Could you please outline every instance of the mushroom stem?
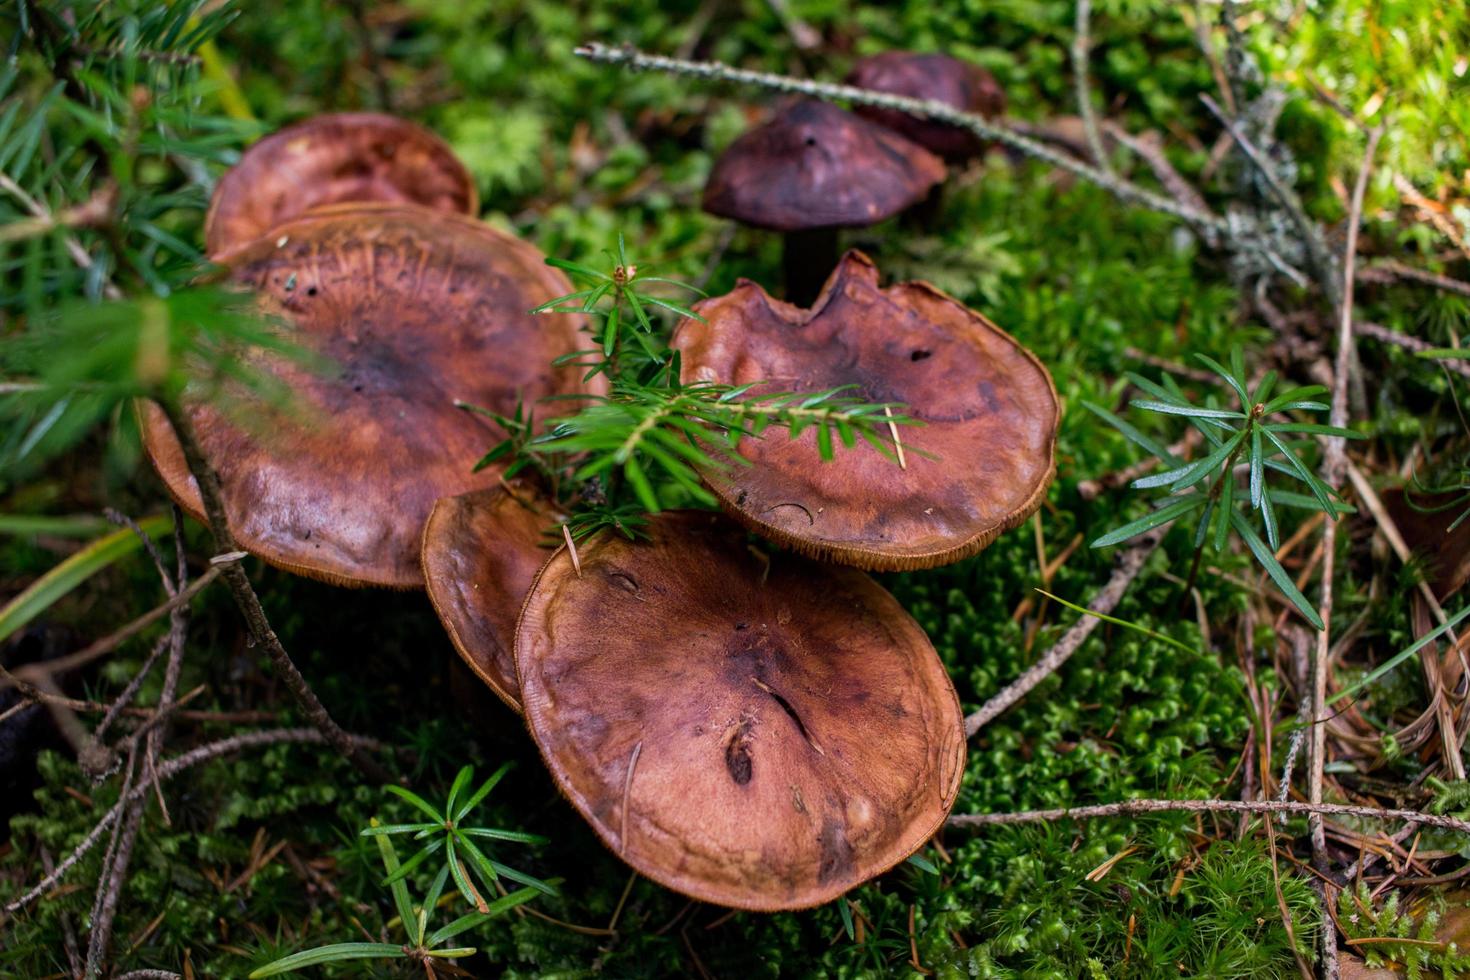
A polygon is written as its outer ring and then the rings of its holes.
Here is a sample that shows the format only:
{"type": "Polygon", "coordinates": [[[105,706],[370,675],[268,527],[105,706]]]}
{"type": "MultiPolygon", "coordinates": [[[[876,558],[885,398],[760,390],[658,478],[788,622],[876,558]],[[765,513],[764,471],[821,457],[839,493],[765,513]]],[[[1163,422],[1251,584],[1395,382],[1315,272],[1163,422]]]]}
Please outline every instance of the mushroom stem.
{"type": "MultiPolygon", "coordinates": [[[[252,637],[266,649],[278,674],[282,677],[308,721],[321,733],[325,741],[345,757],[352,759],[362,773],[374,782],[388,783],[396,781],[391,774],[356,745],[336,723],[314,693],[273,630],[241,563],[233,561],[223,564],[221,574],[243,616],[252,637]]],[[[235,552],[239,550],[228,524],[218,477],[201,450],[192,421],[176,399],[160,398],[159,403],[175,432],[190,472],[196,481],[217,552],[235,552]]]]}
{"type": "Polygon", "coordinates": [[[787,301],[801,307],[811,307],[837,261],[837,229],[828,227],[790,231],[783,236],[783,275],[787,301]]]}

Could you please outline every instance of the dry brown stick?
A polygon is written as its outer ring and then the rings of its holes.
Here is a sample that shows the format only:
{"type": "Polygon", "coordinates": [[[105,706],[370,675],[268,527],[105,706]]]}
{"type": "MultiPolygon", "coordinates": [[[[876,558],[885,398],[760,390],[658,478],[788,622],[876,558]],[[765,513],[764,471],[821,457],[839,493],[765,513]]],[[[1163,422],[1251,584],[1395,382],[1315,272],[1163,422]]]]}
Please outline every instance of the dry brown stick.
{"type": "MultiPolygon", "coordinates": [[[[216,564],[176,596],[132,621],[113,633],[91,644],[82,650],[50,661],[28,664],[17,668],[12,676],[18,680],[39,682],[42,678],[77,668],[101,657],[172,611],[176,606],[187,603],[222,573],[223,567],[216,564]]],[[[10,680],[0,675],[0,691],[15,685],[10,680]]]]}
{"type": "MultiPolygon", "coordinates": [[[[237,561],[224,565],[223,576],[252,636],[267,652],[275,669],[291,692],[307,719],[336,750],[353,760],[364,775],[375,782],[394,782],[393,777],[378,763],[355,746],[318,699],[273,630],[245,571],[237,561]]],[[[218,476],[203,454],[191,419],[176,401],[167,399],[159,403],[179,440],[189,471],[196,481],[217,550],[223,553],[237,553],[238,546],[228,525],[218,476]]]]}
{"type": "MultiPolygon", "coordinates": [[[[1418,338],[1396,332],[1380,324],[1370,322],[1356,321],[1353,328],[1355,334],[1400,347],[1415,353],[1436,349],[1434,345],[1418,338]]],[[[1455,372],[1470,379],[1470,359],[1443,358],[1432,361],[1447,370],[1455,372]]]]}
{"type": "MultiPolygon", "coordinates": [[[[1308,759],[1308,800],[1315,805],[1321,803],[1326,741],[1326,698],[1336,550],[1337,520],[1324,520],[1322,570],[1319,615],[1323,625],[1318,634],[1313,663],[1311,699],[1313,721],[1308,759]]],[[[1370,133],[1351,201],[1343,257],[1344,267],[1331,407],[1330,423],[1338,428],[1346,425],[1348,412],[1348,375],[1354,352],[1352,324],[1353,292],[1358,231],[1372,160],[1383,130],[1380,126],[1370,133]]],[[[1326,442],[1322,474],[1328,487],[1341,485],[1346,463],[1345,439],[1331,436],[1326,442]]],[[[1324,875],[1329,869],[1321,819],[1310,821],[1314,862],[1324,875]]]]}
{"type": "MultiPolygon", "coordinates": [[[[163,782],[189,768],[217,757],[246,749],[286,743],[320,743],[325,741],[323,733],[314,728],[286,728],[243,733],[197,747],[166,762],[157,771],[157,780],[163,782]]],[[[97,823],[67,857],[30,890],[5,906],[6,913],[13,913],[28,905],[51,888],[91,850],[117,819],[125,805],[149,791],[149,785],[141,784],[134,787],[100,818],[97,823]]],[[[381,747],[381,742],[356,737],[352,742],[368,747],[381,747]]]]}
{"type": "Polygon", "coordinates": [[[1470,821],[1460,818],[1411,810],[1335,804],[1318,804],[1294,801],[1186,800],[1139,799],[1089,806],[997,813],[952,814],[946,821],[946,826],[962,829],[988,826],[1089,819],[1166,812],[1289,814],[1316,816],[1348,816],[1369,819],[1402,821],[1470,834],[1470,821]]]}
{"type": "MultiPolygon", "coordinates": [[[[92,929],[89,937],[87,959],[84,975],[85,980],[93,980],[100,976],[106,958],[121,892],[125,882],[132,853],[142,821],[145,799],[142,794],[127,804],[113,838],[110,852],[104,860],[92,911],[92,929]]],[[[127,766],[130,779],[136,763],[136,751],[130,754],[127,766]]],[[[127,795],[129,782],[125,781],[123,795],[127,795]]]]}
{"type": "MultiPolygon", "coordinates": [[[[1094,630],[1099,620],[1094,616],[1082,615],[1038,661],[1018,678],[984,703],[980,708],[965,719],[966,737],[973,737],[981,728],[1014,704],[1070,658],[1094,630]]],[[[1111,578],[1087,605],[1091,611],[1106,614],[1115,607],[1148,558],[1163,539],[1165,528],[1161,527],[1146,532],[1118,557],[1111,578]]]]}

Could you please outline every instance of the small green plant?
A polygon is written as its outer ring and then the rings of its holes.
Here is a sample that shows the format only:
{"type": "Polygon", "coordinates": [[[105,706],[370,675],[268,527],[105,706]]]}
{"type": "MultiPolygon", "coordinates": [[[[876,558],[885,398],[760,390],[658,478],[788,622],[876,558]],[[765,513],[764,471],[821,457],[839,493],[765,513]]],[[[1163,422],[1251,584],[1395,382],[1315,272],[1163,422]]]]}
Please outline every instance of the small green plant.
{"type": "Polygon", "coordinates": [[[386,788],[430,819],[426,822],[383,825],[374,818],[361,835],[375,839],[386,874],[382,883],[390,889],[406,942],[349,942],[332,944],[295,953],[257,968],[248,976],[255,980],[309,967],[362,959],[405,959],[421,964],[430,980],[435,976],[434,962],[473,956],[477,947],[447,945],[451,940],[540,895],[556,895],[555,883],[541,880],[489,858],[475,839],[533,844],[546,842],[541,836],[517,831],[466,826],[465,819],[485,798],[510,768],[506,763],[470,795],[465,794],[473,778],[473,766],[464,766],[458,773],[441,808],[406,789],[394,785],[386,788]],[[451,878],[471,911],[430,932],[429,918],[446,900],[444,894],[451,878]],[[444,861],[420,903],[412,901],[407,878],[433,855],[443,853],[444,861]],[[392,837],[411,834],[414,841],[429,841],[405,861],[401,862],[392,837]],[[502,886],[502,877],[523,885],[512,892],[502,886]]]}
{"type": "Polygon", "coordinates": [[[901,412],[898,405],[867,402],[853,396],[851,385],[817,392],[766,392],[761,382],[738,385],[680,381],[680,355],[669,347],[667,331],[650,314],[650,309],[700,321],[700,315],[681,304],[651,294],[643,287],[659,284],[700,292],[694,287],[665,278],[645,275],[629,256],[622,236],[607,254],[614,267],[607,272],[555,258],[547,259],[586,287],[537,306],[533,313],[570,313],[588,317],[594,347],[564,355],[553,363],[585,368],[584,381],[605,375],[611,388],[607,395],[571,397],[587,403],[576,413],[551,420],[545,431],[537,434],[531,414],[521,407],[509,418],[463,403],[459,407],[492,417],[508,434],[479,461],[481,467],[509,458],[508,477],[530,467],[547,477],[560,497],[572,485],[586,487],[570,525],[578,537],[607,526],[634,536],[642,513],[661,511],[669,494],[713,507],[716,498],[700,483],[699,472],[746,462],[732,451],[744,437],[760,437],[773,427],[786,428],[793,439],[812,427],[822,459],[833,459],[837,444],[854,449],[859,438],[896,463],[891,426],[918,423],[901,412]]]}
{"type": "Polygon", "coordinates": [[[1164,469],[1133,481],[1133,489],[1166,489],[1150,514],[1117,528],[1092,542],[1093,547],[1111,546],[1186,518],[1196,521],[1195,552],[1185,591],[1193,587],[1207,542],[1221,552],[1234,531],[1294,607],[1319,630],[1324,626],[1316,610],[1305,598],[1274,555],[1280,544],[1277,506],[1320,511],[1332,519],[1353,510],[1313,473],[1303,458],[1313,435],[1358,438],[1359,434],[1343,428],[1298,420],[1287,413],[1328,411],[1329,405],[1314,399],[1328,390],[1322,386],[1297,387],[1272,397],[1278,376],[1268,371],[1251,392],[1240,348],[1231,353],[1229,369],[1206,355],[1196,355],[1236,397],[1239,408],[1223,408],[1213,392],[1202,406],[1189,402],[1174,379],[1166,374],[1159,385],[1131,371],[1126,377],[1151,398],[1132,400],[1132,407],[1168,416],[1183,417],[1203,435],[1208,452],[1198,460],[1187,461],[1106,409],[1084,401],[1086,407],[1162,462],[1164,469]],[[1269,472],[1306,486],[1308,494],[1267,485],[1269,472]],[[1258,511],[1265,533],[1264,541],[1250,517],[1258,511]],[[1246,471],[1246,487],[1238,487],[1238,469],[1246,471]]]}
{"type": "Polygon", "coordinates": [[[1391,890],[1378,906],[1367,884],[1359,882],[1355,888],[1343,889],[1338,898],[1337,919],[1350,947],[1362,954],[1369,967],[1390,967],[1402,970],[1408,980],[1417,980],[1430,976],[1454,977],[1463,976],[1470,970],[1470,954],[1462,953],[1455,942],[1441,940],[1435,936],[1443,917],[1443,899],[1427,908],[1417,918],[1401,905],[1400,892],[1391,890]]]}

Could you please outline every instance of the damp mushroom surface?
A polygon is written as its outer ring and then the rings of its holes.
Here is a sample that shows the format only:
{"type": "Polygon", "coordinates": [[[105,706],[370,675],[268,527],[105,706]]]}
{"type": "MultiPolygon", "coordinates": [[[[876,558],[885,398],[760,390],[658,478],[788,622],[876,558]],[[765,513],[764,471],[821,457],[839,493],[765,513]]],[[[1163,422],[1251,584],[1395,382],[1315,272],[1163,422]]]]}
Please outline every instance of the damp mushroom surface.
{"type": "Polygon", "coordinates": [[[837,229],[874,225],[922,201],[945,177],[945,166],[938,157],[893,131],[867,121],[843,109],[824,102],[798,100],[778,112],[771,120],[743,134],[729,146],[713,167],[703,194],[704,211],[749,225],[783,233],[783,262],[787,299],[800,303],[810,303],[837,258],[837,229]]]}
{"type": "MultiPolygon", "coordinates": [[[[280,318],[286,339],[328,362],[326,368],[272,355],[251,354],[293,397],[284,405],[212,391],[206,378],[185,393],[185,403],[205,455],[219,473],[228,518],[241,547],[277,566],[337,583],[411,588],[421,586],[420,549],[423,525],[436,499],[494,484],[500,470],[471,471],[496,433],[485,420],[455,407],[458,400],[510,415],[519,401],[584,391],[576,368],[553,368],[550,361],[578,347],[580,320],[563,314],[531,316],[529,309],[570,289],[566,279],[526,242],[462,216],[406,205],[370,204],[327,207],[279,226],[268,237],[219,257],[236,283],[255,292],[262,311],[280,318]]],[[[144,445],[171,494],[193,515],[202,515],[202,503],[177,439],[160,407],[148,403],[143,410],[144,445]]]]}
{"type": "Polygon", "coordinates": [[[514,657],[515,628],[520,611],[533,580],[553,551],[544,546],[545,532],[564,519],[566,515],[528,480],[516,479],[497,486],[439,500],[425,525],[422,559],[427,594],[461,658],[490,689],[518,713],[521,709],[514,657]]]}
{"type": "Polygon", "coordinates": [[[848,252],[810,310],[776,300],[757,284],[743,280],[730,293],[695,304],[705,321],[682,320],[671,343],[681,353],[685,380],[738,385],[761,383],[752,391],[821,391],[849,384],[854,395],[876,403],[902,403],[906,415],[924,424],[893,429],[895,460],[864,446],[823,462],[813,430],[791,440],[778,433],[740,440],[736,451],[750,464],[707,468],[701,473],[724,507],[753,530],[809,555],[880,571],[931,567],[971,556],[1038,509],[1051,479],[1059,406],[1050,376],[1035,356],[983,316],[922,281],[880,288],[877,267],[862,253],[848,252]]]}
{"type": "Polygon", "coordinates": [[[528,726],[560,788],[612,850],[642,874],[691,897],[732,907],[769,911],[817,906],[903,861],[937,831],[957,794],[966,752],[960,705],[947,674],[922,630],[885,589],[856,569],[824,566],[785,552],[765,557],[750,549],[745,532],[720,514],[676,510],[651,518],[644,541],[605,533],[580,547],[580,570],[563,548],[543,568],[521,614],[515,650],[528,726]]]}
{"type": "Polygon", "coordinates": [[[205,222],[206,250],[212,256],[243,246],[279,225],[317,206],[355,202],[409,203],[473,217],[478,213],[478,194],[472,177],[447,144],[432,132],[408,120],[377,113],[344,113],[319,115],[271,134],[250,147],[217,184],[205,222]]]}

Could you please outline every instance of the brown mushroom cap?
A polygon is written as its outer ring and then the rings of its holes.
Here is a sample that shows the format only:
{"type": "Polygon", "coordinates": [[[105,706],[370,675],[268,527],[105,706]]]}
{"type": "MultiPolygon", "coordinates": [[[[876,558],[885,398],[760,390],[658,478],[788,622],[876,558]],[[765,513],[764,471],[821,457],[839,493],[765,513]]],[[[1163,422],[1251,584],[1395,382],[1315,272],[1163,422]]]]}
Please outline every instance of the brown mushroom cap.
{"type": "Polygon", "coordinates": [[[517,618],[535,576],[552,552],[543,546],[543,532],[565,518],[563,513],[526,481],[518,481],[437,501],[425,526],[422,559],[427,594],[464,662],[508,705],[518,713],[522,712],[514,658],[514,641],[517,618]]]}
{"type": "Polygon", "coordinates": [[[704,193],[703,210],[754,226],[786,232],[817,228],[858,227],[877,223],[922,200],[945,176],[945,167],[937,157],[895,133],[822,101],[800,101],[786,107],[768,122],[749,131],[734,141],[712,168],[704,193]]]}
{"type": "Polygon", "coordinates": [[[863,444],[823,463],[812,428],[793,440],[778,430],[741,440],[738,452],[753,464],[702,473],[727,510],[759,533],[811,555],[875,570],[930,568],[972,555],[1037,510],[1051,479],[1059,406],[1049,373],[1033,355],[985,318],[922,281],[878,288],[878,271],[869,258],[855,251],[845,254],[811,311],[774,300],[757,284],[742,280],[731,293],[695,304],[707,322],[682,321],[671,342],[682,354],[684,378],[740,385],[765,381],[770,391],[816,391],[855,384],[854,395],[873,402],[904,403],[908,415],[926,424],[899,428],[906,469],[863,444]]]}
{"type": "MultiPolygon", "coordinates": [[[[258,365],[278,377],[295,396],[294,413],[261,405],[245,429],[207,403],[188,404],[204,453],[220,474],[228,519],[241,547],[277,566],[332,582],[410,588],[423,585],[419,556],[423,525],[437,499],[495,483],[498,470],[471,473],[472,465],[504,435],[487,421],[453,406],[456,398],[505,414],[545,396],[581,392],[578,368],[552,369],[550,360],[578,347],[580,318],[563,315],[530,316],[528,309],[571,290],[567,280],[529,243],[468,218],[408,205],[366,204],[323,208],[280,226],[267,238],[221,257],[236,283],[256,290],[263,311],[285,318],[291,341],[325,356],[337,369],[326,373],[272,356],[258,365]]],[[[203,514],[199,493],[163,411],[150,403],[143,412],[145,446],[171,494],[195,517],[203,514]]]]}
{"type": "MultiPolygon", "coordinates": [[[[990,73],[976,65],[942,54],[890,51],[859,59],[846,79],[847,84],[866,89],[914,98],[938,101],[962,110],[992,117],[1002,114],[1006,106],[1005,93],[990,73]]],[[[893,130],[946,159],[960,161],[979,155],[984,149],[984,141],[966,129],[914,116],[894,110],[861,105],[856,111],[865,118],[893,130]]]]}
{"type": "Polygon", "coordinates": [[[955,800],[964,766],[965,738],[957,695],[925,634],[892,596],[865,574],[778,553],[766,562],[748,547],[745,532],[719,514],[668,511],[650,520],[649,539],[635,543],[608,532],[580,546],[580,576],[564,548],[545,565],[524,606],[517,632],[516,657],[528,725],[559,785],[608,846],[642,874],[699,900],[764,912],[821,905],[904,859],[935,833],[955,800]]]}
{"type": "Polygon", "coordinates": [[[475,217],[478,211],[477,189],[470,174],[444,141],[418,124],[376,112],[319,115],[276,132],[252,145],[218,183],[205,222],[206,250],[212,255],[247,244],[280,224],[320,205],[372,201],[410,203],[475,217]]]}

